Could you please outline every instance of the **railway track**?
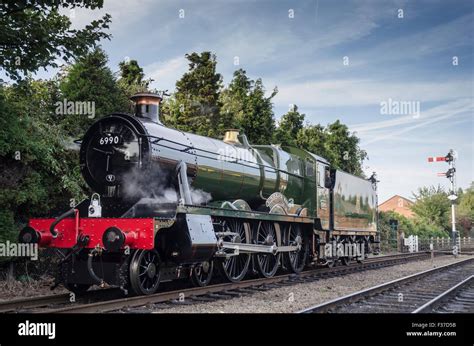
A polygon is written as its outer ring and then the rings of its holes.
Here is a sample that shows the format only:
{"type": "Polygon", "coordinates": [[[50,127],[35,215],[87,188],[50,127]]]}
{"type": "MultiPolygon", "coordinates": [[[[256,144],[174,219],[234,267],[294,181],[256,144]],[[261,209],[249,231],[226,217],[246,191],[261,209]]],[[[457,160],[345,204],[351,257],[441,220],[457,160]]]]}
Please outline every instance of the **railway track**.
{"type": "MultiPolygon", "coordinates": [[[[36,297],[14,299],[0,302],[0,313],[13,312],[28,312],[30,309],[51,307],[55,306],[69,304],[71,303],[71,293],[66,293],[62,294],[54,294],[36,297]]],[[[76,298],[77,303],[85,304],[104,299],[110,299],[119,297],[122,294],[120,290],[116,288],[108,288],[106,289],[100,289],[88,291],[85,295],[76,298]]]]}
{"type": "Polygon", "coordinates": [[[474,312],[474,276],[473,274],[450,288],[433,299],[414,311],[414,313],[470,313],[474,312]]]}
{"type": "Polygon", "coordinates": [[[370,258],[361,263],[354,263],[348,266],[339,265],[331,268],[319,268],[307,270],[297,275],[293,274],[284,274],[269,278],[249,279],[236,283],[223,283],[202,287],[184,288],[178,289],[174,286],[170,286],[166,291],[147,296],[123,297],[119,289],[108,289],[88,291],[86,296],[78,298],[76,302],[70,302],[70,294],[62,294],[13,300],[6,302],[0,302],[0,312],[55,313],[80,313],[124,311],[138,312],[148,306],[159,308],[169,306],[170,303],[183,304],[190,304],[202,301],[210,301],[220,299],[227,299],[277,287],[314,281],[323,278],[345,275],[351,273],[381,268],[416,260],[428,259],[430,254],[425,252],[408,254],[397,254],[370,258]]]}
{"type": "Polygon", "coordinates": [[[474,312],[474,283],[473,279],[474,269],[474,258],[469,258],[461,261],[421,272],[353,293],[303,310],[299,313],[409,313],[432,312],[474,312]]]}

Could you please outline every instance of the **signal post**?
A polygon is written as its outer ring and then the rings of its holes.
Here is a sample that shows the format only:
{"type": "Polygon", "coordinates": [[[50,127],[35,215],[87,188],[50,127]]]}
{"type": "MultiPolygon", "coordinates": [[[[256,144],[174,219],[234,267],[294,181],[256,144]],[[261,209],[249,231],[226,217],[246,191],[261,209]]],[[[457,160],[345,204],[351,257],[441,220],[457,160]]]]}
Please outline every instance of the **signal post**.
{"type": "Polygon", "coordinates": [[[457,198],[456,191],[456,182],[455,175],[456,173],[455,162],[457,158],[457,154],[452,148],[446,156],[434,157],[429,157],[427,162],[441,162],[443,161],[449,163],[449,168],[447,172],[443,173],[438,173],[438,176],[443,176],[447,177],[450,181],[451,187],[448,196],[448,198],[451,202],[452,233],[453,245],[453,253],[456,258],[458,254],[461,250],[460,248],[460,244],[461,243],[457,244],[456,230],[455,213],[455,202],[457,198]]]}

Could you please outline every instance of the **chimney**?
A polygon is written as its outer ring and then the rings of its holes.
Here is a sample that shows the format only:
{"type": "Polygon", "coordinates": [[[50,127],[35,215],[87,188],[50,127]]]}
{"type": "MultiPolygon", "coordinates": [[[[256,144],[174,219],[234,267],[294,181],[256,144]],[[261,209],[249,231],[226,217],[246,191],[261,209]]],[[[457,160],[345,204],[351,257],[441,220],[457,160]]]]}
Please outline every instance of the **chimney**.
{"type": "Polygon", "coordinates": [[[135,108],[134,112],[135,116],[148,119],[153,122],[157,123],[161,123],[159,119],[160,107],[160,103],[163,99],[158,94],[152,93],[148,93],[144,92],[142,93],[138,93],[129,98],[135,103],[135,108]]]}

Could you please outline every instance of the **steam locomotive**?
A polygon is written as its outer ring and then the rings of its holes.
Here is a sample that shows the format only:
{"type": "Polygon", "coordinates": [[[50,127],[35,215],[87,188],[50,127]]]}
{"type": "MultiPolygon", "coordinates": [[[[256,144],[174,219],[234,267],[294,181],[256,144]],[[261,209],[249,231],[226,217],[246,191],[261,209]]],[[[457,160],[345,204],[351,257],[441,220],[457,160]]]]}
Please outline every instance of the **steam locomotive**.
{"type": "Polygon", "coordinates": [[[333,266],[338,260],[347,265],[353,260],[361,261],[370,253],[376,251],[378,241],[376,180],[374,176],[367,180],[332,168],[326,159],[302,149],[275,145],[251,145],[245,136],[236,130],[227,131],[223,141],[165,127],[159,120],[160,95],[140,92],[132,97],[135,107],[134,114],[115,113],[97,120],[86,132],[80,144],[80,164],[82,175],[95,194],[57,217],[32,219],[19,235],[20,242],[37,244],[41,247],[56,248],[61,255],[56,281],[75,293],[83,293],[93,285],[113,285],[138,295],[154,294],[161,282],[187,278],[196,286],[207,286],[215,274],[228,281],[237,282],[249,275],[274,276],[278,270],[300,273],[308,265],[333,266]]]}

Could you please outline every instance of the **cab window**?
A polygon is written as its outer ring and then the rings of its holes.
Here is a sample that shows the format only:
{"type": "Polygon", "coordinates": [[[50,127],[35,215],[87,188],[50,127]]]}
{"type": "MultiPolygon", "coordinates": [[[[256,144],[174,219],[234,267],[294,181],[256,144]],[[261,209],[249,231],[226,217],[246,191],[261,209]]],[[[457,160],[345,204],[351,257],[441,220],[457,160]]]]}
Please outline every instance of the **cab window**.
{"type": "Polygon", "coordinates": [[[314,176],[314,163],[310,161],[306,161],[305,163],[306,171],[306,176],[308,177],[310,177],[314,176]]]}
{"type": "Polygon", "coordinates": [[[318,164],[317,173],[317,180],[318,186],[323,187],[325,187],[325,166],[321,164],[318,164]]]}

